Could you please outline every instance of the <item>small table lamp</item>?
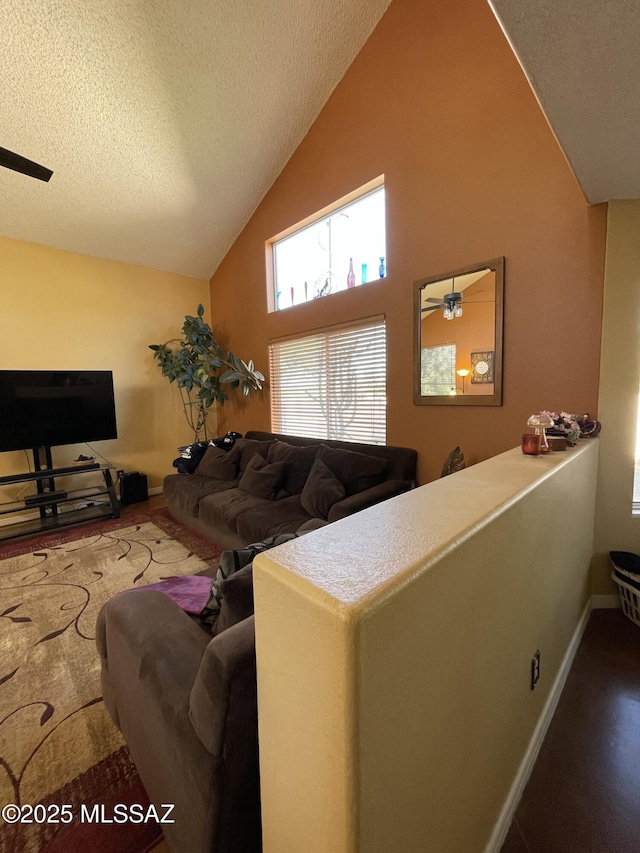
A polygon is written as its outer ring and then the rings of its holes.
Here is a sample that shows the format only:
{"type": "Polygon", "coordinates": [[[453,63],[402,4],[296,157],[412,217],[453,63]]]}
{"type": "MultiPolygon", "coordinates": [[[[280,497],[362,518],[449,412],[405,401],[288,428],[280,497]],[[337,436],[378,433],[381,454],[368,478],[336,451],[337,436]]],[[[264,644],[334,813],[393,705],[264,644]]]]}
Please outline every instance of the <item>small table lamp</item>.
{"type": "Polygon", "coordinates": [[[551,449],[548,442],[545,431],[546,429],[554,426],[553,419],[548,415],[541,413],[532,415],[528,420],[526,424],[530,427],[533,427],[536,434],[540,436],[540,447],[539,452],[542,453],[550,452],[551,449]]]}

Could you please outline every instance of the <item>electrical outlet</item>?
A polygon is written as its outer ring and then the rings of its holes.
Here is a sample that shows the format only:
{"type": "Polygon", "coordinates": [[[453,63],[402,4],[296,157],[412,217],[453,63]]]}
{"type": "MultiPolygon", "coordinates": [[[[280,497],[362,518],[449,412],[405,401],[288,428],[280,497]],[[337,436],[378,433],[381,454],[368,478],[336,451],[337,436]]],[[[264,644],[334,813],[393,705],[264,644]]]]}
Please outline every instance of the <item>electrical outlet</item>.
{"type": "Polygon", "coordinates": [[[531,661],[531,690],[534,690],[539,679],[540,675],[540,661],[541,653],[539,649],[537,649],[531,661]]]}

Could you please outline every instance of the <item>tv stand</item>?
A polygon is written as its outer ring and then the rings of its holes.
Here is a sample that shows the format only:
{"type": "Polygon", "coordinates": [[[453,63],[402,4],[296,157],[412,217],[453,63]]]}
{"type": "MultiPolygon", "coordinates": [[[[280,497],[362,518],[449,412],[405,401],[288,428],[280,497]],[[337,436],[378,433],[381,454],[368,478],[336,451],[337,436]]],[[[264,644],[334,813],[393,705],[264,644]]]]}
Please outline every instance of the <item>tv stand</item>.
{"type": "Polygon", "coordinates": [[[0,541],[60,528],[102,518],[116,518],[120,516],[120,503],[117,497],[111,473],[113,467],[96,463],[58,468],[53,468],[50,448],[37,448],[33,450],[35,471],[0,477],[0,485],[34,482],[37,492],[14,502],[0,504],[0,516],[38,511],[38,517],[0,526],[0,541]],[[65,489],[56,487],[56,477],[86,474],[100,470],[103,482],[84,488],[65,489]],[[81,503],[86,505],[69,509],[64,505],[81,503]],[[102,496],[103,502],[95,501],[102,496]]]}

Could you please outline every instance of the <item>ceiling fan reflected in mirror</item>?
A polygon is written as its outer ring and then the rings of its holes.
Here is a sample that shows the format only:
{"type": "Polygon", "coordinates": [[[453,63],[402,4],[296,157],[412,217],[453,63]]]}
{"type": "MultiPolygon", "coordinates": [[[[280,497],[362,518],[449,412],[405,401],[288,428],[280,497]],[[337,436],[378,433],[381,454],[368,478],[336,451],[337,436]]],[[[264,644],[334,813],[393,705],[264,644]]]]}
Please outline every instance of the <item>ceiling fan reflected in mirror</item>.
{"type": "Polygon", "coordinates": [[[19,155],[4,148],[0,147],[0,166],[4,167],[45,182],[49,181],[54,171],[19,155]]]}
{"type": "Polygon", "coordinates": [[[451,278],[451,291],[445,294],[441,297],[425,297],[423,301],[436,304],[429,306],[422,307],[422,313],[436,310],[442,308],[444,309],[444,318],[450,320],[461,317],[463,313],[464,295],[462,291],[455,291],[455,278],[451,278]]]}

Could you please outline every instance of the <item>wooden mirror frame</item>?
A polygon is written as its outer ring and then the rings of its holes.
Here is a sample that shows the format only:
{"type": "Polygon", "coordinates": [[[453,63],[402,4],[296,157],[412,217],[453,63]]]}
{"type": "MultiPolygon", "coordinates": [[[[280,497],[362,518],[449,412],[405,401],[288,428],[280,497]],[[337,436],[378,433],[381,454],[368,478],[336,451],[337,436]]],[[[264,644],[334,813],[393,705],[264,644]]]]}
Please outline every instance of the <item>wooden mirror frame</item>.
{"type": "Polygon", "coordinates": [[[502,406],[503,342],[504,267],[505,263],[504,256],[491,260],[467,266],[442,274],[426,277],[414,282],[414,362],[413,366],[414,404],[419,405],[460,406],[502,406]],[[429,284],[479,271],[483,269],[492,269],[495,274],[495,303],[494,326],[495,332],[493,393],[484,395],[446,395],[438,396],[421,394],[421,338],[422,328],[421,293],[424,287],[429,284]]]}

